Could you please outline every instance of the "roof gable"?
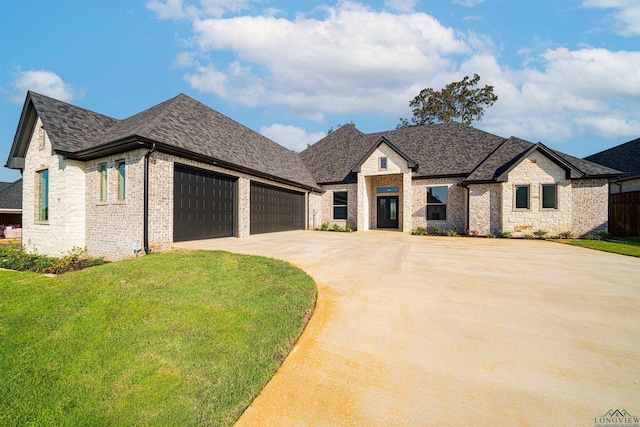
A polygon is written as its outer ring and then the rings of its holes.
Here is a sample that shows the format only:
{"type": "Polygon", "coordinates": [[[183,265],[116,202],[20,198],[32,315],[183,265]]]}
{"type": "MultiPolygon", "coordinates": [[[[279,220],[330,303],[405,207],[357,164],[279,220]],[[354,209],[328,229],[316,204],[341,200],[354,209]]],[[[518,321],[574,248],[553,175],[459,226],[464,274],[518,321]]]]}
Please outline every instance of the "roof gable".
{"type": "Polygon", "coordinates": [[[369,159],[372,154],[383,144],[387,145],[387,146],[405,160],[409,169],[415,169],[418,167],[417,163],[405,154],[383,136],[369,149],[369,150],[356,165],[352,168],[352,172],[360,172],[362,164],[369,159]]]}

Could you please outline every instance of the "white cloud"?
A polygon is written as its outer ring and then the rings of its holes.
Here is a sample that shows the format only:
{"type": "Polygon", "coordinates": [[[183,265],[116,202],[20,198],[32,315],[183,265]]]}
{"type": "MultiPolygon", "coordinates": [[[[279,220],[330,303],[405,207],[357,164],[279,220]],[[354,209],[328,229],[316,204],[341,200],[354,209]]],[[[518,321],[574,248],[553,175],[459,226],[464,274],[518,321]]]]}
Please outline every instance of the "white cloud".
{"type": "Polygon", "coordinates": [[[390,9],[400,12],[406,13],[413,12],[416,4],[418,0],[385,0],[385,6],[390,9]]]}
{"type": "Polygon", "coordinates": [[[453,0],[452,3],[460,5],[466,7],[474,7],[484,2],[486,0],[453,0]]]}
{"type": "Polygon", "coordinates": [[[297,152],[300,152],[307,148],[307,146],[312,144],[324,137],[327,134],[323,132],[309,133],[304,129],[288,125],[276,124],[270,126],[261,128],[259,133],[288,148],[297,152]]]}
{"type": "Polygon", "coordinates": [[[616,32],[622,35],[629,36],[636,36],[640,35],[640,1],[636,0],[584,0],[581,5],[582,7],[589,8],[612,9],[616,10],[612,15],[617,23],[616,32]]]}
{"type": "Polygon", "coordinates": [[[69,84],[64,82],[61,77],[53,72],[46,70],[31,70],[25,71],[19,70],[14,73],[14,80],[11,82],[9,90],[7,90],[9,99],[13,102],[19,104],[23,104],[27,91],[30,90],[62,101],[69,102],[84,96],[84,90],[76,88],[69,84]]]}

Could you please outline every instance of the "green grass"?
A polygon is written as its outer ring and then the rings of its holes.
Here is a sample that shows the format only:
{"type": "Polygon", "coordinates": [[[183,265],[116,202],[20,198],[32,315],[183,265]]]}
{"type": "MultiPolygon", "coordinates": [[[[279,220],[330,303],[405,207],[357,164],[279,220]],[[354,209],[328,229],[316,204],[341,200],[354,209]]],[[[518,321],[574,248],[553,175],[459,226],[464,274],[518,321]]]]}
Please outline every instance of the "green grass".
{"type": "Polygon", "coordinates": [[[610,241],[598,240],[556,240],[557,242],[593,249],[624,255],[640,257],[640,238],[634,237],[613,237],[610,241]]]}
{"type": "Polygon", "coordinates": [[[314,281],[300,270],[278,260],[219,252],[198,251],[149,255],[138,259],[104,265],[52,278],[32,273],[0,271],[0,425],[92,426],[115,425],[232,425],[277,370],[306,325],[315,304],[316,290],[314,281]]]}

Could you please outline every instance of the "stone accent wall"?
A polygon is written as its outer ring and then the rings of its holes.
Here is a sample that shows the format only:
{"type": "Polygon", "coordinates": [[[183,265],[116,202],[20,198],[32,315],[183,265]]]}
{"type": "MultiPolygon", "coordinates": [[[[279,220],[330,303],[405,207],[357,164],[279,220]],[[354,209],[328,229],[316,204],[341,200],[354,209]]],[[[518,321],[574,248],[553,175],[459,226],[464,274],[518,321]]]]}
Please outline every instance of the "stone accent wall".
{"type": "Polygon", "coordinates": [[[469,186],[469,233],[473,234],[484,235],[491,233],[495,235],[502,229],[502,205],[501,201],[502,195],[502,184],[496,183],[494,184],[474,184],[469,186]]]}
{"type": "Polygon", "coordinates": [[[322,222],[323,216],[322,212],[323,206],[323,200],[326,193],[313,192],[309,194],[309,200],[308,207],[309,205],[307,224],[308,224],[307,229],[313,229],[320,226],[322,222]]]}
{"type": "Polygon", "coordinates": [[[571,230],[575,236],[580,236],[597,231],[608,231],[608,179],[593,179],[587,180],[581,179],[579,180],[573,180],[571,187],[571,195],[573,203],[572,220],[573,224],[571,230]]]}
{"type": "Polygon", "coordinates": [[[22,215],[23,243],[27,251],[53,256],[58,256],[66,253],[75,247],[85,247],[85,189],[84,163],[65,159],[61,156],[53,154],[52,145],[39,117],[32,131],[31,138],[25,157],[25,167],[23,175],[23,211],[22,215]],[[49,174],[48,197],[48,221],[39,221],[38,217],[39,181],[37,172],[47,169],[49,174]]]}
{"type": "Polygon", "coordinates": [[[433,179],[417,179],[412,181],[412,229],[419,227],[424,227],[430,229],[436,226],[446,229],[456,228],[460,232],[465,232],[467,228],[466,220],[467,204],[467,198],[466,189],[460,186],[462,178],[435,178],[433,179]],[[447,201],[447,219],[444,221],[427,220],[426,212],[427,200],[427,188],[435,186],[448,186],[447,201]]]}
{"type": "Polygon", "coordinates": [[[316,219],[318,227],[325,222],[329,222],[330,228],[333,224],[337,224],[343,227],[348,223],[355,229],[357,226],[357,211],[358,203],[357,184],[353,183],[349,184],[335,184],[322,186],[327,191],[321,195],[321,208],[316,219]],[[347,191],[347,220],[337,220],[333,218],[333,193],[340,191],[347,191]]]}
{"type": "Polygon", "coordinates": [[[513,236],[531,235],[538,230],[545,230],[551,235],[555,235],[561,232],[573,230],[572,219],[573,200],[571,180],[566,179],[566,171],[540,153],[536,151],[520,162],[508,175],[508,182],[502,184],[503,191],[502,198],[502,230],[513,232],[513,236]],[[557,184],[557,209],[542,209],[542,184],[553,184],[557,184]],[[529,185],[529,209],[515,209],[515,185],[529,185]]]}

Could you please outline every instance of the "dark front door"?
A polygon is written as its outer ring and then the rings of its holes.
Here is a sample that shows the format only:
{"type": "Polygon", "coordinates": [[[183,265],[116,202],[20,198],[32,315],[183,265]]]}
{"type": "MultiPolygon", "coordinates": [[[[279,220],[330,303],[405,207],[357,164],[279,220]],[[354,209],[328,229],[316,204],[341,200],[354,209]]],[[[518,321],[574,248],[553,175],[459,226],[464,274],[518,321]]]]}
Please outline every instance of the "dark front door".
{"type": "Polygon", "coordinates": [[[377,198],[377,228],[398,228],[398,196],[381,196],[377,198]]]}

